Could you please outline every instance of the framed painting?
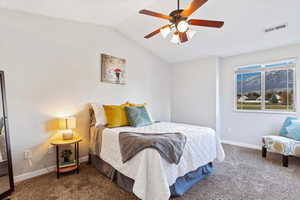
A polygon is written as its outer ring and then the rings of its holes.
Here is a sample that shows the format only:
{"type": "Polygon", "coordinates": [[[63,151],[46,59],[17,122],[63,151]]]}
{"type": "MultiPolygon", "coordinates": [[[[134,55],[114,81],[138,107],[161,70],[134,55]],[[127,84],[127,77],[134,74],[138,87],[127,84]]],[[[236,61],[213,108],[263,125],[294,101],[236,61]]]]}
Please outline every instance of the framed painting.
{"type": "Polygon", "coordinates": [[[101,54],[101,81],[104,82],[115,84],[122,84],[122,85],[126,84],[125,74],[126,72],[126,60],[121,58],[116,57],[104,54],[101,54]]]}

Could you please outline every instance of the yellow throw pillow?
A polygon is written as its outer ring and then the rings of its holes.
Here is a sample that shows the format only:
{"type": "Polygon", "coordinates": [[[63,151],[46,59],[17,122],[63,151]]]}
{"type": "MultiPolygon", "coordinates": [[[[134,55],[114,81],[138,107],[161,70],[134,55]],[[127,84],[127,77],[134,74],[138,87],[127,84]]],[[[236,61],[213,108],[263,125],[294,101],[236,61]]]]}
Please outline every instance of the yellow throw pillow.
{"type": "Polygon", "coordinates": [[[145,106],[146,108],[147,104],[146,103],[142,104],[137,104],[129,102],[124,103],[127,104],[129,104],[130,107],[145,106]]]}
{"type": "Polygon", "coordinates": [[[107,127],[111,128],[116,127],[125,126],[129,126],[129,120],[128,122],[127,116],[125,112],[125,106],[129,106],[129,104],[123,104],[118,106],[116,105],[103,105],[103,109],[104,108],[107,120],[107,127]]]}

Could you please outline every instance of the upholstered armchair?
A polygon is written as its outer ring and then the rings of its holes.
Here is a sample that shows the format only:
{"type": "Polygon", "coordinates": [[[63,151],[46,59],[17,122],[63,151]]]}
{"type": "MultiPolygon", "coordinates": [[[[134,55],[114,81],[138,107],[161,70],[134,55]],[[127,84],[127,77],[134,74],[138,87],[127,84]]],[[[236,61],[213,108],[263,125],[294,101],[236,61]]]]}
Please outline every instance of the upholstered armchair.
{"type": "Polygon", "coordinates": [[[279,136],[263,136],[262,141],[262,156],[266,158],[267,152],[267,150],[281,154],[282,154],[282,158],[283,166],[288,167],[288,160],[289,156],[296,156],[300,155],[300,120],[296,117],[287,117],[283,124],[282,128],[280,130],[279,136]]]}
{"type": "Polygon", "coordinates": [[[267,156],[267,152],[268,150],[273,152],[278,153],[282,155],[282,163],[284,167],[288,167],[288,160],[289,156],[295,156],[300,155],[300,141],[299,141],[289,138],[281,136],[263,136],[262,141],[262,156],[265,157],[267,156]]]}

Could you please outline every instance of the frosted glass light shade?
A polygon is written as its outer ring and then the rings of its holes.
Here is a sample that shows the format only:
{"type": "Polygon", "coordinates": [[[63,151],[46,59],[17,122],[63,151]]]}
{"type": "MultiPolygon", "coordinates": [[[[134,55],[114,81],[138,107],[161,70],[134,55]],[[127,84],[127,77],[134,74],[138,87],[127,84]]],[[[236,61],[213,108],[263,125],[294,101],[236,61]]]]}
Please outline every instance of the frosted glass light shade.
{"type": "Polygon", "coordinates": [[[177,29],[179,32],[183,32],[182,33],[187,31],[189,27],[189,24],[184,20],[180,21],[177,25],[177,29]]]}
{"type": "Polygon", "coordinates": [[[173,34],[173,36],[171,40],[172,43],[174,43],[178,44],[179,42],[179,35],[177,34],[173,34]]]}
{"type": "Polygon", "coordinates": [[[170,27],[168,26],[160,30],[160,32],[163,38],[166,38],[169,34],[171,31],[170,27]]]}
{"type": "Polygon", "coordinates": [[[196,33],[196,31],[190,29],[187,31],[187,35],[189,40],[193,38],[193,37],[196,33]]]}

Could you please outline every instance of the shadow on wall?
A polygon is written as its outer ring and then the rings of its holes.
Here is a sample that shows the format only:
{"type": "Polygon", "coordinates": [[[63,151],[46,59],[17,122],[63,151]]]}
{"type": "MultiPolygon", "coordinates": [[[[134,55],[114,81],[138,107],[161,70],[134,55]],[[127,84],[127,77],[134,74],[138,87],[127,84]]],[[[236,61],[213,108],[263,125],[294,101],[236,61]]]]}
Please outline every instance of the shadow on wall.
{"type": "MultiPolygon", "coordinates": [[[[74,133],[75,136],[79,136],[83,138],[83,142],[80,144],[83,144],[83,148],[82,146],[81,149],[83,152],[87,152],[88,149],[84,149],[88,147],[89,136],[90,120],[90,104],[85,104],[75,115],[71,116],[76,118],[77,124],[75,129],[73,129],[74,133]]],[[[46,132],[51,134],[50,140],[52,139],[61,137],[60,129],[61,131],[60,123],[60,119],[58,118],[47,121],[46,126],[46,132]]],[[[67,117],[71,117],[69,116],[64,116],[67,117]]]]}
{"type": "MultiPolygon", "coordinates": [[[[31,159],[25,160],[23,164],[18,166],[16,170],[16,175],[18,175],[32,171],[44,169],[51,171],[51,167],[55,165],[55,155],[54,157],[55,150],[54,148],[50,150],[51,140],[58,138],[62,138],[62,135],[59,130],[59,126],[58,119],[53,119],[46,122],[45,127],[45,134],[47,134],[44,142],[34,146],[29,149],[32,153],[31,159]]],[[[88,155],[89,145],[89,128],[90,122],[89,105],[85,105],[80,108],[80,110],[72,117],[76,117],[77,121],[77,128],[74,129],[74,135],[82,137],[83,141],[80,144],[80,157],[84,157],[88,155]]],[[[73,148],[67,145],[62,149],[71,149],[73,148]]]]}
{"type": "Polygon", "coordinates": [[[89,104],[85,104],[75,115],[75,116],[77,120],[77,128],[73,131],[75,131],[75,135],[77,134],[84,139],[82,143],[80,143],[80,155],[81,157],[86,156],[88,155],[89,147],[89,137],[90,119],[90,106],[89,104]]]}

